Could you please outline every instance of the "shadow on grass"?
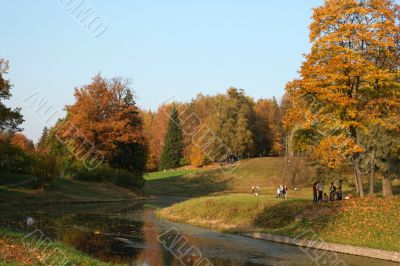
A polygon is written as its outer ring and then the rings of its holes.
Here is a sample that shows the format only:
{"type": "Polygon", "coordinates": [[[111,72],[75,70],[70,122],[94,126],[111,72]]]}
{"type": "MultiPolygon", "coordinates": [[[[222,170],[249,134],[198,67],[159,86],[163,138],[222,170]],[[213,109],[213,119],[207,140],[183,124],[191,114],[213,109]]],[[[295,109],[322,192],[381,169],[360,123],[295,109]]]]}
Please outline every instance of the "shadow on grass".
{"type": "Polygon", "coordinates": [[[275,229],[283,228],[291,224],[297,220],[302,218],[302,214],[307,210],[314,208],[313,204],[310,200],[298,199],[293,199],[291,200],[282,200],[282,202],[270,207],[266,207],[254,220],[253,225],[258,228],[275,229]]]}
{"type": "Polygon", "coordinates": [[[224,191],[228,188],[228,183],[233,180],[233,177],[219,178],[215,177],[212,173],[208,172],[206,173],[200,173],[192,175],[182,174],[175,175],[161,179],[153,180],[148,180],[145,185],[144,190],[147,195],[154,196],[160,196],[183,197],[187,198],[192,197],[200,197],[224,191]]]}

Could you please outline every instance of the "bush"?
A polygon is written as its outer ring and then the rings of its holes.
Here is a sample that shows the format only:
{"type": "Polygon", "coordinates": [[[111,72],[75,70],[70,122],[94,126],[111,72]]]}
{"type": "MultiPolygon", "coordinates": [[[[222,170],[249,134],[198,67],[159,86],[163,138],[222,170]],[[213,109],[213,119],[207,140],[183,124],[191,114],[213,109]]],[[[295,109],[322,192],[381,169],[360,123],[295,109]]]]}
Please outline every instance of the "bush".
{"type": "Polygon", "coordinates": [[[33,156],[27,153],[18,147],[12,145],[9,141],[10,140],[0,139],[0,171],[12,173],[23,174],[28,174],[32,165],[33,161],[33,156]]]}
{"type": "Polygon", "coordinates": [[[36,153],[35,156],[31,172],[33,176],[37,178],[37,183],[39,188],[44,189],[52,182],[56,179],[58,175],[57,162],[55,158],[46,154],[36,153]]]}
{"type": "Polygon", "coordinates": [[[75,163],[68,170],[68,175],[73,179],[82,181],[91,182],[106,183],[110,183],[114,184],[118,186],[131,188],[140,187],[144,187],[144,179],[142,173],[133,173],[126,170],[120,169],[115,169],[111,168],[108,164],[104,164],[97,168],[93,170],[89,170],[83,165],[79,163],[75,163]]]}

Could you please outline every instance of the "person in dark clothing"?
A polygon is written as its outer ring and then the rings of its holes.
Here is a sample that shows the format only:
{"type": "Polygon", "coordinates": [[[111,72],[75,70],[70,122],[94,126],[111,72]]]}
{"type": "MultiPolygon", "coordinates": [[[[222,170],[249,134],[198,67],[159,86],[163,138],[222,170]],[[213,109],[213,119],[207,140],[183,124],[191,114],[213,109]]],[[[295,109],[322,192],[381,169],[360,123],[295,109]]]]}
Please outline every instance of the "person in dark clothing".
{"type": "Polygon", "coordinates": [[[322,202],[323,200],[324,186],[325,182],[323,180],[321,183],[320,181],[317,185],[318,195],[318,202],[322,202]]]}
{"type": "Polygon", "coordinates": [[[334,184],[335,183],[331,183],[330,190],[330,201],[334,201],[335,199],[336,192],[336,188],[334,184]]]}
{"type": "Polygon", "coordinates": [[[318,182],[315,182],[313,185],[313,202],[316,203],[318,202],[318,191],[317,186],[318,182]]]}
{"type": "Polygon", "coordinates": [[[339,188],[337,192],[336,193],[337,200],[342,200],[343,198],[342,190],[340,186],[339,187],[339,188]]]}

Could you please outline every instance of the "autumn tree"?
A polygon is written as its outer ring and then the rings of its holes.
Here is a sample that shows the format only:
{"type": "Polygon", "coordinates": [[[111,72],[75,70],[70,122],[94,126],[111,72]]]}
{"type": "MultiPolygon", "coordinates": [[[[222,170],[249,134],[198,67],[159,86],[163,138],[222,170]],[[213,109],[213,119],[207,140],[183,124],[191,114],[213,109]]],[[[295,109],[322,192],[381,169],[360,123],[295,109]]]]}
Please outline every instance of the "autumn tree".
{"type": "Polygon", "coordinates": [[[60,123],[56,129],[56,137],[79,159],[87,153],[97,153],[103,155],[106,162],[116,169],[124,169],[139,176],[143,170],[146,156],[146,142],[143,132],[143,123],[141,118],[132,93],[129,87],[129,81],[118,78],[107,80],[97,74],[90,84],[82,87],[75,90],[75,96],[76,100],[75,104],[66,107],[67,113],[66,119],[60,123]]]}
{"type": "Polygon", "coordinates": [[[144,120],[144,126],[145,136],[147,140],[149,150],[148,159],[146,163],[149,169],[153,169],[158,168],[161,157],[163,147],[169,121],[169,116],[171,111],[173,107],[171,104],[162,104],[156,112],[149,111],[147,112],[141,112],[144,120]]]}
{"type": "Polygon", "coordinates": [[[282,132],[280,110],[280,108],[275,97],[272,99],[262,99],[258,100],[254,108],[256,116],[255,128],[256,132],[255,137],[255,149],[256,155],[269,156],[277,156],[281,155],[283,149],[282,144],[282,132]]]}
{"type": "Polygon", "coordinates": [[[8,61],[0,58],[0,132],[8,130],[15,131],[19,130],[19,125],[23,123],[23,118],[20,112],[21,111],[19,108],[15,109],[10,108],[5,106],[3,101],[11,98],[11,91],[12,85],[9,80],[6,80],[3,76],[7,74],[8,68],[8,61]]]}
{"type": "Polygon", "coordinates": [[[33,145],[32,141],[28,140],[24,135],[20,134],[16,135],[15,133],[12,132],[0,133],[0,171],[12,173],[18,173],[29,174],[33,158],[32,149],[33,151],[33,145]]]}
{"type": "Polygon", "coordinates": [[[326,0],[323,6],[314,9],[310,38],[312,48],[301,68],[300,72],[301,78],[288,84],[287,90],[292,97],[296,99],[294,107],[288,115],[291,121],[302,121],[301,125],[293,123],[291,129],[305,129],[312,130],[317,134],[315,151],[319,153],[320,158],[331,167],[337,167],[344,158],[351,163],[355,172],[355,182],[358,193],[364,197],[363,182],[360,166],[362,154],[366,152],[360,141],[360,132],[366,131],[371,124],[387,127],[386,118],[394,115],[389,112],[375,112],[371,110],[397,109],[399,104],[398,59],[398,7],[392,0],[326,0]]]}
{"type": "Polygon", "coordinates": [[[173,108],[170,114],[169,118],[169,122],[167,132],[165,138],[163,149],[160,161],[159,169],[162,170],[174,168],[179,167],[183,156],[183,135],[180,121],[178,112],[176,108],[173,108]]]}
{"type": "Polygon", "coordinates": [[[42,132],[42,134],[36,146],[36,148],[37,150],[42,152],[46,150],[47,148],[47,141],[49,137],[49,129],[46,127],[45,127],[42,132]]]}
{"type": "Polygon", "coordinates": [[[27,138],[24,134],[20,133],[14,133],[11,139],[11,144],[27,153],[28,154],[33,154],[35,150],[35,147],[33,141],[27,138]]]}

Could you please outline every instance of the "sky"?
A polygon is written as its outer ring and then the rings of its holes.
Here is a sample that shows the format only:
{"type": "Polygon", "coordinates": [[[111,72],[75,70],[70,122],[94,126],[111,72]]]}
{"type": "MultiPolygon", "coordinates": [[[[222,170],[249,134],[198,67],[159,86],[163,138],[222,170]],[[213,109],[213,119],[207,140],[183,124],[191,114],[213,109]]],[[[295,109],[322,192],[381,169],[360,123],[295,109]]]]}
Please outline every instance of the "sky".
{"type": "Polygon", "coordinates": [[[13,97],[6,105],[21,108],[26,121],[22,126],[26,135],[36,142],[45,126],[52,126],[52,121],[37,115],[29,102],[36,94],[47,101],[52,109],[62,116],[64,107],[74,102],[74,88],[90,83],[92,77],[99,72],[106,78],[117,76],[131,79],[139,108],[156,110],[159,105],[172,98],[178,101],[189,101],[199,93],[211,95],[224,92],[231,86],[243,89],[255,99],[283,96],[285,84],[298,76],[297,72],[303,60],[303,54],[310,50],[308,26],[311,22],[312,8],[322,4],[324,0],[289,0],[285,1],[267,0],[204,0],[200,1],[156,0],[139,1],[135,0],[106,1],[94,0],[0,0],[1,21],[0,34],[0,57],[9,60],[9,74],[5,76],[14,84],[12,91],[13,97]],[[78,13],[89,9],[86,16],[78,13]]]}

